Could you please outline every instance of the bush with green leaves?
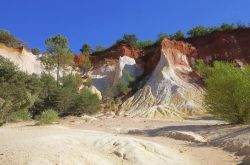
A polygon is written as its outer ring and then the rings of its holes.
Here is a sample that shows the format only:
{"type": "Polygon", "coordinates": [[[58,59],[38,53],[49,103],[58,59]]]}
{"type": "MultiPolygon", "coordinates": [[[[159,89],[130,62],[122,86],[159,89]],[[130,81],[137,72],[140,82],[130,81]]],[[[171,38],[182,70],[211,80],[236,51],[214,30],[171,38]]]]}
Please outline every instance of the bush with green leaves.
{"type": "Polygon", "coordinates": [[[36,101],[41,90],[41,83],[39,77],[35,75],[29,75],[19,70],[18,69],[13,63],[6,59],[2,57],[0,57],[0,86],[1,90],[0,95],[0,118],[4,119],[11,113],[17,111],[25,111],[32,107],[35,101],[36,101]]]}
{"type": "Polygon", "coordinates": [[[118,82],[116,87],[118,91],[119,94],[123,93],[121,94],[127,94],[130,90],[128,81],[127,81],[122,78],[118,81],[118,82]]]}
{"type": "Polygon", "coordinates": [[[95,94],[94,94],[87,89],[83,89],[80,94],[75,97],[74,102],[74,106],[71,112],[74,115],[78,115],[87,114],[91,115],[97,113],[100,109],[100,101],[97,95],[95,94]]]}
{"type": "Polygon", "coordinates": [[[30,50],[32,51],[31,52],[35,55],[39,55],[41,53],[39,48],[34,48],[30,50]]]}
{"type": "Polygon", "coordinates": [[[40,115],[43,111],[47,109],[56,107],[57,106],[57,102],[56,95],[58,91],[57,83],[55,79],[50,74],[42,73],[40,77],[41,86],[41,90],[38,95],[38,97],[34,104],[29,110],[31,113],[33,117],[40,115]]]}
{"type": "Polygon", "coordinates": [[[132,89],[130,88],[129,88],[131,84],[135,81],[135,79],[130,73],[128,70],[124,69],[123,71],[123,75],[119,80],[116,86],[118,94],[126,94],[132,89]]]}
{"type": "Polygon", "coordinates": [[[235,65],[231,63],[219,62],[218,61],[214,62],[212,67],[205,66],[202,60],[198,60],[195,66],[195,70],[196,69],[204,74],[205,78],[206,89],[205,102],[208,108],[209,112],[219,117],[224,119],[229,122],[238,124],[243,123],[250,123],[250,66],[246,66],[243,68],[239,68],[235,66],[235,65]]]}
{"type": "Polygon", "coordinates": [[[6,46],[11,47],[17,48],[26,45],[21,41],[19,40],[8,31],[6,30],[0,30],[0,43],[4,43],[6,46]]]}
{"type": "Polygon", "coordinates": [[[178,31],[172,35],[169,35],[169,38],[172,40],[184,40],[185,38],[185,34],[180,30],[178,31]]]}
{"type": "Polygon", "coordinates": [[[234,23],[229,24],[225,23],[222,23],[221,27],[220,25],[220,29],[221,31],[230,30],[234,30],[236,28],[234,24],[234,23]]]}
{"type": "Polygon", "coordinates": [[[138,41],[136,44],[136,48],[139,49],[144,49],[146,47],[150,46],[154,44],[155,43],[150,40],[146,40],[144,41],[138,41]]]}
{"type": "Polygon", "coordinates": [[[27,121],[31,120],[31,115],[27,110],[23,110],[21,111],[17,111],[13,112],[9,115],[8,115],[6,120],[9,122],[14,122],[27,121]]]}
{"type": "Polygon", "coordinates": [[[138,40],[137,36],[134,34],[124,34],[124,35],[122,40],[131,46],[135,48],[136,48],[136,44],[138,40]]]}
{"type": "Polygon", "coordinates": [[[38,125],[49,124],[53,124],[53,123],[58,121],[59,119],[59,117],[58,112],[57,112],[52,109],[47,109],[49,110],[46,110],[43,112],[42,113],[38,118],[38,125]]]}
{"type": "Polygon", "coordinates": [[[187,34],[191,37],[201,36],[205,35],[209,33],[209,28],[207,28],[203,26],[197,26],[193,28],[188,31],[187,34]]]}

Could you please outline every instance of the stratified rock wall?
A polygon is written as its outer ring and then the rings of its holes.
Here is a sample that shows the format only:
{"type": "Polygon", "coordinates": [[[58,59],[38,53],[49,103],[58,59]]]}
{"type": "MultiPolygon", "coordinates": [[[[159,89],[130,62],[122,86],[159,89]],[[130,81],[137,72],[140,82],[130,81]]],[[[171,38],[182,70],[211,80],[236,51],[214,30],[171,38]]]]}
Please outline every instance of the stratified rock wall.
{"type": "Polygon", "coordinates": [[[203,91],[198,85],[190,83],[187,78],[189,73],[192,72],[192,68],[190,67],[188,57],[185,53],[191,53],[187,55],[191,58],[194,48],[189,45],[182,42],[179,42],[167,40],[163,40],[161,44],[161,48],[160,59],[156,67],[150,77],[145,86],[137,92],[131,97],[122,104],[120,114],[126,114],[130,116],[150,117],[154,118],[163,117],[180,117],[185,116],[185,114],[197,113],[203,111],[204,109],[202,105],[203,91]]]}

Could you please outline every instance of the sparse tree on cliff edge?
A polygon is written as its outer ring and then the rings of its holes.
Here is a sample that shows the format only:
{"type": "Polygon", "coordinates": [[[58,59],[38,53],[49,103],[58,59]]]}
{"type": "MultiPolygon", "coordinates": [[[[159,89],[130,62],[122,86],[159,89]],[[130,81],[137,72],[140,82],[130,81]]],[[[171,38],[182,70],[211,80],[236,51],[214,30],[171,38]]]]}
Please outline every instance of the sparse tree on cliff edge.
{"type": "Polygon", "coordinates": [[[131,46],[134,46],[132,47],[136,48],[136,44],[138,40],[135,34],[124,34],[123,39],[123,40],[131,46]]]}
{"type": "Polygon", "coordinates": [[[92,52],[90,45],[86,43],[85,42],[80,50],[82,54],[87,56],[91,54],[92,52]]]}
{"type": "Polygon", "coordinates": [[[31,49],[31,50],[34,55],[39,55],[40,53],[40,49],[38,48],[35,48],[31,49]]]}

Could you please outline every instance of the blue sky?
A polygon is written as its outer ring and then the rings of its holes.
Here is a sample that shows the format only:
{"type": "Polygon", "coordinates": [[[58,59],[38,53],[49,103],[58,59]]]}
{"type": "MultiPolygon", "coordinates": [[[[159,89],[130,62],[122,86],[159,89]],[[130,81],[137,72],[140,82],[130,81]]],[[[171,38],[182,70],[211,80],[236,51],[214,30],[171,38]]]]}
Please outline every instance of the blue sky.
{"type": "Polygon", "coordinates": [[[109,46],[113,43],[125,33],[132,33],[137,35],[139,39],[144,40],[148,39],[155,40],[160,32],[173,33],[179,30],[185,31],[197,25],[204,25],[206,26],[219,25],[223,22],[231,23],[240,21],[247,24],[250,24],[250,0],[122,0],[40,0],[1,0],[0,29],[7,29],[17,37],[26,42],[31,48],[38,47],[43,50],[45,49],[44,43],[45,39],[52,35],[61,34],[67,37],[69,41],[70,47],[74,52],[78,53],[81,46],[85,42],[89,43],[93,48],[97,45],[109,46]]]}

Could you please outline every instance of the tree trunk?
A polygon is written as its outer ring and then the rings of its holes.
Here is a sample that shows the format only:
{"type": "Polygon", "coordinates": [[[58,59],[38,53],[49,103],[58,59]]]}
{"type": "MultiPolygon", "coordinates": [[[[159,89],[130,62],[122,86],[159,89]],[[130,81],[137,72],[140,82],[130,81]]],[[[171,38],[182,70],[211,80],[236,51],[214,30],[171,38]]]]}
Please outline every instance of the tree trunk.
{"type": "Polygon", "coordinates": [[[60,74],[59,76],[60,70],[60,66],[59,57],[59,53],[57,56],[57,88],[59,85],[59,78],[60,74]]]}

